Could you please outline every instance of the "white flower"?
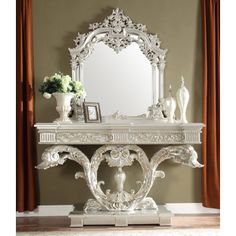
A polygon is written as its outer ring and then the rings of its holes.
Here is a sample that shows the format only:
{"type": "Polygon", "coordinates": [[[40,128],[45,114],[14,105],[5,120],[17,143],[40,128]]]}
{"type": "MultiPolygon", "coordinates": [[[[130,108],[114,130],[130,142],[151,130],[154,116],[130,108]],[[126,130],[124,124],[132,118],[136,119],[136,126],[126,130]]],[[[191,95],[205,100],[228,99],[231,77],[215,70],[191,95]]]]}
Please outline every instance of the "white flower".
{"type": "Polygon", "coordinates": [[[46,92],[44,92],[43,95],[44,98],[49,99],[50,99],[52,95],[46,92]]]}
{"type": "Polygon", "coordinates": [[[69,81],[71,81],[71,77],[68,75],[66,75],[63,77],[69,81]]]}
{"type": "Polygon", "coordinates": [[[82,91],[80,90],[75,94],[79,97],[81,97],[82,91]]]}
{"type": "Polygon", "coordinates": [[[50,79],[49,78],[48,76],[47,76],[45,76],[43,81],[45,82],[50,79]]]}
{"type": "Polygon", "coordinates": [[[78,86],[82,86],[82,83],[76,80],[75,81],[75,85],[78,86]]]}
{"type": "Polygon", "coordinates": [[[81,89],[79,88],[83,85],[78,81],[75,81],[74,79],[73,84],[76,90],[81,89]]]}
{"type": "Polygon", "coordinates": [[[61,78],[62,82],[66,83],[70,84],[69,83],[71,80],[72,79],[68,76],[64,76],[61,78]]]}
{"type": "Polygon", "coordinates": [[[63,93],[67,93],[68,91],[67,87],[68,88],[66,85],[62,85],[62,91],[63,93]]]}
{"type": "Polygon", "coordinates": [[[57,79],[61,79],[61,75],[57,73],[55,73],[53,77],[57,79]]]}
{"type": "Polygon", "coordinates": [[[71,88],[69,84],[71,80],[72,79],[68,76],[69,77],[65,76],[61,79],[62,83],[62,88],[63,92],[68,92],[69,89],[69,92],[71,88]]]}
{"type": "Polygon", "coordinates": [[[71,93],[72,87],[69,83],[68,88],[68,89],[71,93]]]}
{"type": "Polygon", "coordinates": [[[76,91],[83,90],[83,86],[82,86],[81,82],[77,81],[74,82],[75,89],[76,91]]]}
{"type": "Polygon", "coordinates": [[[84,99],[86,98],[87,94],[85,90],[82,90],[81,94],[81,98],[84,99]]]}

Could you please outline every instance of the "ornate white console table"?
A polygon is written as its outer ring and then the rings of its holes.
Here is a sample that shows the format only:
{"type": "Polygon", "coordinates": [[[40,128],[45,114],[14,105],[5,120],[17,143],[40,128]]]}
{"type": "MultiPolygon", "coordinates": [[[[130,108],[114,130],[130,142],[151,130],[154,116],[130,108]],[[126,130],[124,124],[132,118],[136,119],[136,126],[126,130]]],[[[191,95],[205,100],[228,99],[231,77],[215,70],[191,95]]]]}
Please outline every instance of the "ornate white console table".
{"type": "Polygon", "coordinates": [[[199,123],[177,124],[179,123],[172,124],[150,121],[146,120],[145,122],[128,122],[122,121],[110,123],[88,124],[76,122],[69,124],[45,123],[37,123],[36,125],[39,135],[39,143],[53,145],[45,150],[42,156],[42,163],[36,167],[40,169],[45,169],[63,164],[67,159],[75,161],[83,167],[83,172],[79,172],[75,173],[75,179],[84,178],[95,199],[89,199],[85,205],[83,212],[72,212],[69,216],[71,219],[71,227],[80,227],[84,225],[91,225],[108,224],[119,226],[126,226],[129,224],[149,224],[170,225],[172,216],[171,212],[165,211],[158,207],[152,198],[147,196],[151,188],[156,177],[164,178],[164,172],[157,169],[160,163],[168,159],[194,168],[203,166],[197,160],[197,153],[190,144],[201,144],[200,136],[203,124],[199,123]],[[136,192],[132,189],[128,192],[124,190],[124,183],[126,179],[126,175],[122,167],[132,165],[134,160],[138,161],[143,171],[143,180],[138,182],[140,189],[136,192]],[[113,193],[109,188],[104,193],[101,186],[105,181],[97,181],[97,174],[99,166],[102,161],[106,161],[110,167],[118,167],[114,177],[116,189],[113,193]],[[155,153],[151,159],[149,160],[144,152],[137,144],[166,144],[170,145],[155,153]],[[93,144],[103,144],[103,146],[97,149],[90,159],[77,148],[69,145],[82,145],[93,144]]]}

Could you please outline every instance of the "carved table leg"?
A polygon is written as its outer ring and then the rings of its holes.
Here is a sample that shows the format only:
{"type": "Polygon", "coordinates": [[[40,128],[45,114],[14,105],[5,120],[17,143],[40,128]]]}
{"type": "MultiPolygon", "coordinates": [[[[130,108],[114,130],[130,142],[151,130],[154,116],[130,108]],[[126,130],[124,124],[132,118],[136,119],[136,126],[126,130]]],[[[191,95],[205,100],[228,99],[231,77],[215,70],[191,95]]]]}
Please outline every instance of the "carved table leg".
{"type": "MultiPolygon", "coordinates": [[[[90,161],[81,151],[74,147],[61,145],[62,146],[53,146],[45,150],[42,156],[43,162],[36,167],[40,169],[45,169],[59,165],[63,165],[67,159],[75,161],[83,167],[83,172],[78,172],[75,174],[75,178],[84,178],[95,199],[89,199],[86,203],[84,209],[84,213],[90,213],[102,211],[113,212],[121,212],[138,210],[147,211],[155,211],[154,216],[156,217],[158,207],[152,198],[147,197],[156,177],[164,178],[165,176],[164,172],[157,169],[160,163],[168,159],[170,159],[175,162],[189,166],[194,168],[203,166],[197,161],[197,154],[191,145],[173,146],[168,146],[155,153],[150,162],[142,149],[136,145],[105,145],[96,150],[90,161]],[[140,188],[136,193],[133,189],[129,192],[124,191],[124,183],[126,179],[126,174],[121,168],[125,166],[131,166],[134,160],[137,160],[141,166],[144,177],[140,188]],[[104,184],[104,181],[97,181],[97,172],[102,161],[106,161],[110,167],[117,167],[117,170],[114,176],[114,180],[116,184],[116,191],[112,192],[108,188],[104,194],[101,188],[101,184],[104,184]]],[[[161,219],[155,223],[163,224],[170,224],[170,214],[168,211],[167,215],[164,214],[157,216],[161,219]]],[[[75,220],[78,224],[82,225],[81,218],[75,220]]],[[[127,222],[135,222],[132,217],[127,219],[127,222]]],[[[117,221],[122,222],[122,224],[126,224],[123,218],[117,221]]],[[[86,223],[91,224],[92,221],[86,223]]],[[[120,217],[126,217],[124,215],[120,217]]],[[[74,215],[72,217],[74,220],[74,215]]]]}

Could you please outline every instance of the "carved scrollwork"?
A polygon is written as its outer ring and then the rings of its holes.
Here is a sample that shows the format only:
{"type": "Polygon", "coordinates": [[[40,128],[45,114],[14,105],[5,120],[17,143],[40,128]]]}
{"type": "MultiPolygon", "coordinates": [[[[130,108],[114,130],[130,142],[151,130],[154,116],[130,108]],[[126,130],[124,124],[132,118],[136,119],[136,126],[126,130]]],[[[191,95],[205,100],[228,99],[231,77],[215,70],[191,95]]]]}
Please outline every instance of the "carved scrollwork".
{"type": "Polygon", "coordinates": [[[83,44],[86,39],[88,35],[88,33],[86,34],[80,34],[79,31],[75,40],[74,38],[74,42],[76,46],[81,46],[79,45],[83,44]]]}
{"type": "Polygon", "coordinates": [[[111,115],[112,119],[117,120],[122,120],[127,119],[127,116],[121,114],[119,113],[121,112],[117,111],[111,115]]]}
{"type": "Polygon", "coordinates": [[[86,212],[93,211],[97,211],[106,210],[106,208],[105,208],[97,201],[93,199],[88,199],[88,200],[85,205],[84,207],[84,211],[86,212]]]}
{"type": "Polygon", "coordinates": [[[184,134],[179,133],[173,134],[174,133],[170,134],[164,133],[158,132],[160,133],[133,133],[129,135],[129,139],[130,141],[135,143],[142,142],[146,142],[157,143],[155,142],[162,143],[179,143],[183,142],[184,138],[185,138],[184,134]]]}
{"type": "Polygon", "coordinates": [[[132,39],[129,34],[127,37],[112,37],[108,35],[110,34],[106,34],[103,40],[104,43],[111,48],[117,53],[118,53],[123,49],[125,48],[132,43],[133,40],[132,39]]]}
{"type": "Polygon", "coordinates": [[[85,132],[87,133],[69,132],[65,132],[67,133],[57,133],[57,142],[63,143],[72,142],[77,141],[75,142],[82,143],[102,143],[112,141],[113,137],[111,134],[95,133],[91,133],[85,132]]]}
{"type": "Polygon", "coordinates": [[[109,155],[106,155],[106,160],[109,166],[112,167],[116,167],[131,166],[134,160],[135,156],[135,154],[130,154],[130,152],[126,147],[118,146],[119,147],[115,147],[111,150],[109,155]]]}
{"type": "Polygon", "coordinates": [[[162,110],[162,106],[159,105],[161,104],[155,105],[155,104],[153,105],[149,107],[148,106],[147,118],[155,120],[164,120],[162,121],[166,120],[164,118],[164,116],[162,112],[163,108],[162,110]]]}
{"type": "Polygon", "coordinates": [[[190,145],[179,145],[177,146],[169,146],[161,149],[159,152],[155,153],[151,160],[150,164],[154,167],[152,168],[157,168],[160,163],[168,159],[171,159],[173,162],[181,164],[194,168],[200,168],[204,166],[197,161],[198,156],[196,152],[192,146],[190,145]]]}
{"type": "Polygon", "coordinates": [[[146,197],[150,190],[156,177],[164,178],[165,175],[163,171],[156,170],[160,163],[168,159],[172,159],[174,162],[183,164],[194,168],[203,166],[197,160],[197,154],[191,145],[177,146],[171,146],[163,148],[155,154],[149,161],[146,155],[142,149],[135,145],[105,145],[101,147],[95,152],[90,161],[81,151],[73,147],[61,145],[62,146],[53,146],[45,150],[42,156],[43,162],[36,167],[40,169],[45,169],[59,165],[62,165],[68,159],[75,161],[83,167],[83,172],[78,172],[75,174],[75,178],[84,178],[86,181],[95,199],[90,199],[85,206],[85,211],[94,210],[99,210],[106,209],[110,211],[119,211],[139,209],[147,209],[152,208],[157,209],[155,202],[153,200],[146,197]],[[129,193],[123,190],[124,183],[126,176],[122,168],[124,166],[131,166],[134,160],[138,161],[143,171],[143,179],[140,183],[140,189],[136,192],[133,190],[129,193]],[[112,192],[108,189],[105,194],[101,188],[101,184],[104,184],[104,181],[97,181],[97,173],[99,166],[102,161],[107,161],[109,166],[119,168],[114,176],[117,187],[117,191],[112,192]]]}
{"type": "Polygon", "coordinates": [[[70,149],[69,147],[65,148],[64,146],[54,146],[47,148],[43,153],[41,158],[42,160],[42,162],[36,167],[39,169],[47,169],[51,167],[54,167],[59,165],[63,165],[66,160],[68,157],[70,149]]]}
{"type": "MultiPolygon", "coordinates": [[[[56,132],[56,142],[61,143],[86,144],[102,144],[107,143],[105,144],[122,143],[133,143],[137,144],[141,143],[156,144],[156,143],[163,144],[178,144],[182,143],[187,142],[192,138],[197,138],[192,131],[186,138],[186,133],[179,131],[170,131],[172,132],[164,131],[148,131],[144,129],[137,132],[130,132],[126,135],[122,132],[116,132],[110,131],[106,132],[102,131],[93,132],[76,132],[72,131],[68,132],[56,132]]],[[[52,142],[46,136],[48,143],[52,142]]],[[[52,138],[55,140],[55,137],[52,138]]]]}
{"type": "Polygon", "coordinates": [[[192,167],[193,168],[200,168],[204,166],[197,161],[198,157],[197,153],[191,145],[186,145],[185,148],[181,147],[181,146],[177,149],[172,149],[174,150],[170,151],[170,154],[168,154],[172,160],[172,161],[176,163],[181,164],[192,167]]]}
{"type": "Polygon", "coordinates": [[[153,199],[149,197],[147,197],[145,198],[137,204],[136,208],[135,208],[136,210],[151,209],[158,209],[158,207],[153,199]]]}
{"type": "Polygon", "coordinates": [[[103,22],[90,24],[89,27],[90,32],[86,34],[81,34],[79,33],[74,41],[75,43],[75,48],[69,49],[71,56],[71,61],[72,69],[74,69],[88,57],[92,52],[94,48],[95,43],[102,41],[117,53],[118,53],[129,45],[133,42],[136,42],[139,46],[144,55],[147,57],[151,64],[164,65],[165,63],[165,56],[167,51],[160,48],[161,43],[157,35],[148,34],[147,29],[145,25],[133,22],[129,17],[124,15],[123,11],[117,8],[113,11],[111,15],[105,18],[103,22]]]}
{"type": "Polygon", "coordinates": [[[75,176],[75,180],[76,179],[82,178],[85,179],[85,174],[82,172],[76,172],[75,176]]]}
{"type": "Polygon", "coordinates": [[[133,22],[132,21],[129,17],[124,15],[122,10],[118,9],[113,10],[112,14],[110,16],[106,17],[104,21],[101,23],[97,23],[91,24],[89,25],[89,29],[93,30],[101,28],[111,28],[113,33],[116,34],[121,34],[127,27],[145,32],[147,31],[146,26],[142,24],[137,24],[133,22]]]}

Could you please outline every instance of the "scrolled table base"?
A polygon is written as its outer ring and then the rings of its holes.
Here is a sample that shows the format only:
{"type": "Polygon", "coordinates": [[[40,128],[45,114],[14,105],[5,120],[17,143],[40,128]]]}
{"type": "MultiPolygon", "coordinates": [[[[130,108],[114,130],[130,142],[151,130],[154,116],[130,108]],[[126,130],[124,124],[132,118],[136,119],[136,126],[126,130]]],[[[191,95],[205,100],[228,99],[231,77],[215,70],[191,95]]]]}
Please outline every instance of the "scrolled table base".
{"type": "MultiPolygon", "coordinates": [[[[145,197],[142,201],[137,204],[134,210],[158,210],[158,207],[154,200],[150,197],[145,197]]],[[[107,209],[103,206],[96,200],[94,199],[88,199],[84,206],[84,212],[91,212],[102,211],[106,211],[107,209]]]]}
{"type": "Polygon", "coordinates": [[[97,149],[90,160],[77,148],[70,146],[60,145],[47,148],[42,155],[42,162],[36,167],[39,169],[45,169],[63,164],[67,159],[75,161],[83,167],[83,172],[79,172],[75,173],[75,179],[84,178],[86,181],[88,186],[94,197],[94,199],[89,199],[85,205],[84,210],[86,212],[99,211],[103,210],[119,212],[122,211],[145,210],[157,210],[157,206],[153,199],[147,196],[153,184],[156,177],[164,178],[165,176],[164,172],[160,170],[157,170],[159,164],[168,159],[172,160],[173,162],[183,164],[194,168],[203,166],[197,160],[198,157],[196,152],[192,146],[188,145],[168,146],[155,153],[149,161],[143,150],[138,145],[105,145],[97,149]],[[141,185],[138,191],[136,192],[132,189],[128,192],[124,190],[124,184],[126,180],[126,175],[122,168],[125,166],[131,166],[134,160],[138,160],[143,172],[143,181],[138,180],[137,183],[141,185]],[[101,185],[105,183],[104,181],[97,181],[97,174],[101,161],[106,161],[110,167],[116,167],[117,170],[114,176],[114,181],[116,185],[116,191],[112,192],[109,188],[104,193],[101,188],[101,185]]]}

